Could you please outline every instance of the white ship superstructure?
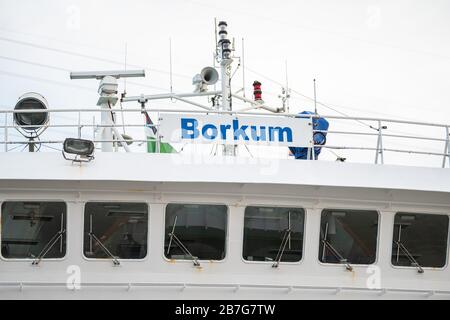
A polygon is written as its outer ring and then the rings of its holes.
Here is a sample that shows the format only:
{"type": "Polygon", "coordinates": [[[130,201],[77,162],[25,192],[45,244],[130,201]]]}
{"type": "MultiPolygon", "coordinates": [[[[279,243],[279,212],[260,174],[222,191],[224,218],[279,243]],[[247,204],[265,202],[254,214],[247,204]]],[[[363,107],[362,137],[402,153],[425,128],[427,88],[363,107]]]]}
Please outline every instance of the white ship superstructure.
{"type": "Polygon", "coordinates": [[[71,76],[74,81],[89,79],[100,82],[97,108],[61,110],[52,108],[39,93],[22,96],[15,108],[4,111],[15,123],[3,125],[5,151],[12,145],[21,144],[33,152],[6,152],[0,154],[1,253],[0,258],[0,299],[21,299],[406,299],[450,299],[449,238],[450,201],[450,124],[408,122],[403,120],[325,116],[316,113],[288,114],[284,99],[282,107],[269,106],[262,100],[261,83],[254,82],[254,100],[231,91],[233,49],[225,22],[220,22],[216,58],[219,69],[208,67],[194,78],[195,92],[118,97],[117,79],[144,76],[144,71],[73,72],[71,76]],[[386,154],[407,154],[411,157],[426,156],[439,159],[439,167],[402,166],[385,164],[386,154]],[[320,161],[321,150],[359,150],[370,154],[371,163],[350,163],[340,156],[336,162],[320,161]],[[413,147],[406,149],[385,147],[386,138],[441,143],[443,152],[432,152],[413,147]],[[53,125],[50,116],[55,113],[101,115],[101,123],[76,121],[69,125],[53,125]],[[397,124],[440,130],[442,135],[430,137],[390,133],[386,128],[397,124]],[[333,136],[371,136],[377,145],[332,145],[333,136]],[[369,133],[333,129],[333,121],[369,123],[373,130],[369,133]],[[42,134],[55,128],[76,128],[78,135],[64,140],[48,139],[42,134]],[[287,157],[241,157],[242,150],[251,154],[250,149],[285,150],[287,157]],[[176,100],[193,108],[161,109],[151,104],[164,99],[176,100]],[[144,115],[146,123],[120,124],[117,117],[124,114],[144,115]],[[137,139],[123,133],[122,128],[146,130],[145,138],[137,139]],[[37,152],[41,145],[63,148],[63,152],[37,152]],[[26,141],[13,140],[7,134],[19,129],[26,141]],[[248,108],[237,110],[233,108],[233,99],[248,103],[248,108]],[[204,156],[204,146],[215,150],[214,156],[204,156]],[[119,110],[116,106],[119,100],[130,107],[119,110]],[[148,153],[132,152],[144,144],[148,153]],[[324,129],[318,126],[325,119],[331,124],[324,129]],[[294,156],[287,156],[289,147],[294,156]]]}

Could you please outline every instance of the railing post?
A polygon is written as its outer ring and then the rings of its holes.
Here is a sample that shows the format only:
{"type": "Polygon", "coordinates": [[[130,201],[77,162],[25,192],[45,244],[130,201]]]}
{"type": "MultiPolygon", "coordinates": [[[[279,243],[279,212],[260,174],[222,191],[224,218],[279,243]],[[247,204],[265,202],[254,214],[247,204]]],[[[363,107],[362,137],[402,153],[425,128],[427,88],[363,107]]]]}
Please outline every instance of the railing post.
{"type": "Polygon", "coordinates": [[[312,115],[310,118],[310,123],[312,135],[312,140],[308,149],[307,159],[310,161],[311,160],[315,160],[314,157],[314,119],[312,115]]]}
{"type": "Polygon", "coordinates": [[[5,152],[8,152],[8,130],[7,125],[8,127],[8,121],[7,121],[8,119],[7,115],[9,114],[5,113],[5,126],[4,139],[4,143],[5,141],[4,146],[5,152]]]}
{"type": "Polygon", "coordinates": [[[78,112],[78,139],[81,139],[82,134],[81,131],[82,130],[81,123],[81,112],[78,112]]]}
{"type": "Polygon", "coordinates": [[[160,152],[161,148],[161,142],[160,127],[160,123],[161,119],[159,114],[158,115],[157,135],[156,148],[156,153],[162,153],[160,152]]]}
{"type": "MultiPolygon", "coordinates": [[[[313,131],[312,142],[313,145],[312,150],[312,158],[314,161],[317,160],[315,153],[315,143],[314,136],[315,132],[314,123],[314,119],[313,117],[312,126],[312,133],[313,131]]],[[[318,121],[318,118],[315,119],[318,121]]],[[[316,115],[317,117],[317,114],[316,115]]]]}
{"type": "Polygon", "coordinates": [[[96,140],[96,120],[94,115],[93,118],[93,123],[92,128],[93,140],[92,140],[94,143],[95,148],[97,148],[97,143],[95,142],[96,140]]]}
{"type": "Polygon", "coordinates": [[[445,168],[446,166],[447,159],[448,161],[449,167],[450,169],[450,130],[448,126],[446,128],[446,142],[444,152],[444,156],[442,168],[445,168]]]}
{"type": "Polygon", "coordinates": [[[379,163],[379,159],[381,159],[381,164],[384,164],[384,157],[383,142],[382,137],[383,139],[382,132],[383,128],[381,122],[382,121],[378,121],[378,135],[377,146],[376,155],[375,164],[378,164],[379,163]]]}

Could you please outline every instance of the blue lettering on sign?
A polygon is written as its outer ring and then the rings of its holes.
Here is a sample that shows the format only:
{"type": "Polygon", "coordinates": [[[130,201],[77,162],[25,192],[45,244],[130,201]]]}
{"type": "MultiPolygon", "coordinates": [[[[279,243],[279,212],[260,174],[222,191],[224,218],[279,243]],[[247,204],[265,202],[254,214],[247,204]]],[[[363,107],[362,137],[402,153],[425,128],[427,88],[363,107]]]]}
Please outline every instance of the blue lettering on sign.
{"type": "Polygon", "coordinates": [[[258,136],[257,132],[257,128],[256,126],[252,126],[251,129],[251,135],[253,140],[256,141],[266,141],[266,129],[265,127],[261,127],[260,130],[260,135],[258,136]]]}
{"type": "Polygon", "coordinates": [[[198,121],[194,119],[183,119],[182,117],[181,121],[182,133],[182,139],[197,139],[199,136],[199,132],[197,128],[198,126],[198,121]]]}
{"type": "Polygon", "coordinates": [[[279,135],[278,136],[278,141],[281,142],[285,142],[285,136],[287,142],[292,142],[293,138],[292,134],[292,130],[289,128],[284,128],[278,127],[272,128],[274,127],[269,127],[269,137],[270,141],[276,141],[275,138],[275,134],[279,135]]]}
{"type": "Polygon", "coordinates": [[[221,130],[221,138],[222,140],[226,140],[227,135],[227,131],[231,129],[231,125],[222,125],[220,126],[221,130]]]}
{"type": "Polygon", "coordinates": [[[212,124],[205,124],[200,129],[198,120],[191,118],[181,118],[182,140],[194,140],[200,138],[200,134],[204,139],[213,141],[218,139],[224,141],[228,139],[236,141],[249,141],[251,140],[257,142],[285,142],[289,143],[293,142],[293,132],[291,128],[287,127],[276,127],[240,125],[239,120],[237,119],[233,120],[232,125],[228,124],[223,124],[219,126],[212,124]]]}
{"type": "Polygon", "coordinates": [[[218,132],[218,131],[217,127],[211,124],[207,125],[205,125],[202,130],[202,136],[209,140],[213,140],[217,138],[218,132]],[[210,133],[207,132],[210,131],[210,133]]]}
{"type": "Polygon", "coordinates": [[[242,137],[244,141],[249,141],[249,138],[245,132],[245,130],[249,127],[247,126],[243,126],[239,127],[239,121],[237,120],[233,120],[234,139],[236,141],[238,141],[240,137],[242,137]]]}

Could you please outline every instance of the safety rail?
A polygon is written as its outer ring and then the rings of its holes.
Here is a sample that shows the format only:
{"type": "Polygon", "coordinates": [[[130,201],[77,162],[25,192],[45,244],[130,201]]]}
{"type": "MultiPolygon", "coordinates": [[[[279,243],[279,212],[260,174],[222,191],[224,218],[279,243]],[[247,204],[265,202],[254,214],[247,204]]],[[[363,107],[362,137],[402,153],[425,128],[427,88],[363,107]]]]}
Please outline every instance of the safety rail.
{"type": "MultiPolygon", "coordinates": [[[[149,108],[140,108],[138,109],[113,109],[107,112],[111,112],[116,115],[124,116],[131,113],[140,114],[147,112],[152,114],[165,113],[176,113],[206,115],[210,114],[242,116],[256,116],[275,117],[296,118],[300,117],[313,119],[324,118],[329,120],[357,122],[366,126],[371,132],[336,130],[316,130],[311,126],[312,133],[325,133],[329,136],[355,136],[376,138],[376,146],[360,145],[356,146],[342,145],[338,144],[314,145],[314,147],[332,150],[348,150],[371,151],[375,153],[375,164],[384,164],[384,157],[387,152],[417,155],[425,155],[442,157],[442,168],[450,167],[450,124],[444,124],[391,119],[383,118],[359,117],[350,117],[327,115],[304,115],[280,113],[272,113],[212,110],[163,109],[149,108]],[[413,149],[386,148],[384,143],[387,138],[409,140],[410,142],[419,140],[438,143],[442,143],[443,152],[422,150],[418,147],[413,149]],[[442,137],[423,136],[411,134],[394,134],[389,132],[389,125],[404,125],[439,129],[443,130],[442,137]]],[[[0,136],[2,133],[4,138],[0,140],[0,145],[4,145],[3,152],[10,152],[8,145],[26,145],[31,144],[50,145],[61,144],[65,141],[58,139],[53,139],[34,141],[9,139],[10,131],[28,127],[39,128],[77,129],[79,139],[83,134],[83,130],[91,129],[94,143],[113,143],[120,144],[121,140],[103,140],[95,138],[95,131],[102,128],[112,128],[116,129],[127,128],[141,129],[152,127],[158,129],[160,125],[160,120],[158,116],[152,126],[144,123],[132,124],[117,124],[108,125],[96,123],[94,115],[92,123],[81,122],[81,114],[101,114],[106,112],[104,109],[90,108],[82,108],[78,109],[14,110],[0,110],[0,114],[5,118],[4,124],[0,124],[0,136]],[[26,113],[71,114],[78,114],[78,120],[75,124],[53,124],[22,126],[15,124],[12,120],[13,114],[28,114],[26,113]]],[[[146,143],[148,139],[125,139],[121,142],[146,143]]],[[[162,141],[157,134],[156,141],[158,148],[162,141]]],[[[314,160],[314,153],[311,152],[310,160],[314,160]]]]}

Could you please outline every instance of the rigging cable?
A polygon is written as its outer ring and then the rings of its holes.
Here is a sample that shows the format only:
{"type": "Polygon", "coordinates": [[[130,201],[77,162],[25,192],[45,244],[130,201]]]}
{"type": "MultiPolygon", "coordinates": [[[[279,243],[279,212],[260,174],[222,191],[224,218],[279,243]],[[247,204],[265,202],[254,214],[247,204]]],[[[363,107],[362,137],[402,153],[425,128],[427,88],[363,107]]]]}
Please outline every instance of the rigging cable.
{"type": "MultiPolygon", "coordinates": [[[[16,62],[21,63],[32,65],[40,67],[52,69],[65,72],[71,72],[71,70],[64,68],[52,65],[45,64],[33,62],[28,60],[24,60],[10,57],[2,56],[0,54],[0,59],[2,59],[16,62]]],[[[165,88],[148,85],[130,81],[127,81],[127,83],[137,86],[145,87],[161,91],[166,91],[166,89],[165,88]]],[[[92,91],[90,88],[81,86],[73,85],[75,87],[86,89],[92,91]]],[[[9,73],[5,71],[1,71],[0,69],[0,72],[7,73],[9,73]]],[[[72,86],[72,85],[67,84],[63,84],[67,86],[72,86]]],[[[27,77],[29,76],[25,76],[23,77],[27,77]]],[[[48,81],[52,81],[54,80],[50,80],[48,81]]],[[[64,82],[60,82],[58,83],[62,83],[64,82]]]]}
{"type": "MultiPolygon", "coordinates": [[[[332,107],[322,102],[317,101],[317,104],[322,106],[335,112],[343,116],[348,117],[350,118],[351,116],[332,107]]],[[[246,67],[247,70],[268,80],[274,83],[283,87],[284,85],[279,82],[264,75],[260,73],[246,67]]],[[[310,101],[314,102],[316,100],[315,99],[304,94],[294,89],[290,88],[291,91],[296,94],[310,101]]],[[[358,120],[353,120],[364,126],[374,130],[378,131],[378,128],[376,128],[362,121],[358,120]]]]}
{"type": "MultiPolygon", "coordinates": [[[[79,53],[73,51],[60,49],[46,46],[24,41],[22,41],[0,36],[0,40],[3,41],[17,44],[31,47],[55,52],[79,57],[88,59],[93,60],[105,62],[116,65],[123,65],[122,61],[115,60],[103,58],[95,56],[79,53]]],[[[143,66],[146,70],[158,73],[167,74],[171,74],[166,71],[143,66]]],[[[191,77],[186,75],[173,73],[173,75],[182,78],[187,78],[191,79],[191,77]]],[[[129,66],[139,68],[143,67],[140,65],[135,65],[129,64],[129,66]]]]}

